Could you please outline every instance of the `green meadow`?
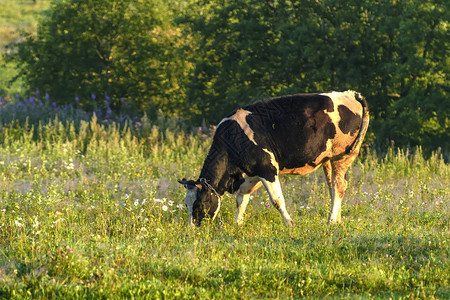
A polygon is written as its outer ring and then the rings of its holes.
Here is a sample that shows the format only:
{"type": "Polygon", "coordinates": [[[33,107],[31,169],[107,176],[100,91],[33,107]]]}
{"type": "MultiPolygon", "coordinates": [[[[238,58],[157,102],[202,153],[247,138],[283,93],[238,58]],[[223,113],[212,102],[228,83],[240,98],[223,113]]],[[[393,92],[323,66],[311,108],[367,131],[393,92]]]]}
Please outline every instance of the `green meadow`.
{"type": "Polygon", "coordinates": [[[219,220],[204,223],[201,228],[193,230],[187,226],[188,218],[184,203],[184,189],[176,179],[197,177],[212,140],[210,135],[197,132],[188,133],[169,121],[152,122],[145,118],[137,122],[114,123],[101,121],[94,117],[89,120],[61,121],[56,118],[33,125],[26,121],[3,122],[0,139],[0,298],[35,299],[85,298],[90,299],[179,299],[288,298],[309,297],[313,298],[412,299],[421,298],[442,299],[450,297],[449,247],[450,243],[450,166],[438,151],[426,159],[419,149],[408,152],[390,150],[380,156],[367,148],[348,173],[349,185],[343,205],[343,224],[327,226],[330,201],[322,170],[305,177],[287,176],[281,178],[289,212],[296,224],[291,228],[286,227],[276,209],[270,207],[267,192],[260,188],[252,197],[242,227],[234,224],[235,200],[233,195],[225,196],[219,220]]]}

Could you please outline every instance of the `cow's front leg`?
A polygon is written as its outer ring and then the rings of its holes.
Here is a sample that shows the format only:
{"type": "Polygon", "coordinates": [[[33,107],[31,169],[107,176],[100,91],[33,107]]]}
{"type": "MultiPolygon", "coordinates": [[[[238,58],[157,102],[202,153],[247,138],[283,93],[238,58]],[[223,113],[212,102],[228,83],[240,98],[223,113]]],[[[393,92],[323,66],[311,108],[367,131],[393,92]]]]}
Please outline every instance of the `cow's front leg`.
{"type": "Polygon", "coordinates": [[[294,224],[286,209],[284,196],[283,195],[278,177],[279,176],[275,176],[275,178],[274,182],[272,182],[263,178],[259,178],[265,187],[269,195],[271,201],[275,208],[277,208],[280,213],[282,216],[285,223],[289,225],[293,225],[294,224]]]}
{"type": "Polygon", "coordinates": [[[238,224],[242,224],[245,211],[249,201],[251,193],[252,193],[258,189],[262,184],[258,177],[246,177],[244,182],[240,187],[237,193],[236,201],[237,207],[237,211],[235,219],[238,224]]]}
{"type": "Polygon", "coordinates": [[[244,214],[250,198],[250,194],[242,194],[244,195],[238,194],[236,198],[237,208],[237,210],[235,218],[236,222],[240,225],[244,222],[243,221],[244,214]]]}

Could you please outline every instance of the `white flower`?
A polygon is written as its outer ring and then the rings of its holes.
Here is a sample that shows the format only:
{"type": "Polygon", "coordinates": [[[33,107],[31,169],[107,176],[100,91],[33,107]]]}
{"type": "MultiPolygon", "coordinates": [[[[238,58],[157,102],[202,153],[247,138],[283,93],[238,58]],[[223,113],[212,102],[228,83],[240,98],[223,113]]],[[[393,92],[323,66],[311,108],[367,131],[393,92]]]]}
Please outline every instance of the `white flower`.
{"type": "Polygon", "coordinates": [[[14,222],[17,227],[22,227],[23,225],[24,224],[20,222],[22,219],[22,217],[20,217],[16,219],[15,222],[14,222]]]}
{"type": "Polygon", "coordinates": [[[135,200],[134,203],[135,206],[138,206],[139,204],[139,200],[135,200]]]}
{"type": "Polygon", "coordinates": [[[169,206],[172,206],[174,203],[171,199],[168,203],[169,206]]]}
{"type": "Polygon", "coordinates": [[[163,211],[167,211],[168,209],[169,208],[165,205],[163,205],[162,208],[163,211]]]}
{"type": "Polygon", "coordinates": [[[157,233],[158,232],[161,232],[163,230],[159,228],[156,228],[157,233]]]}

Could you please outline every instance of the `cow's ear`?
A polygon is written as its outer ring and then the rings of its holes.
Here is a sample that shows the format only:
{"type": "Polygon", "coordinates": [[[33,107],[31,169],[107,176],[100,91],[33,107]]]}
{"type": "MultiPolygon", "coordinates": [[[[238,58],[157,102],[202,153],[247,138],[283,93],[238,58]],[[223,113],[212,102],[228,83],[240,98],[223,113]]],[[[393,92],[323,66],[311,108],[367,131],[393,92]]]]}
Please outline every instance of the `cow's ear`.
{"type": "Polygon", "coordinates": [[[187,182],[188,182],[184,177],[182,180],[178,180],[179,183],[182,184],[186,189],[187,187],[187,182]]]}

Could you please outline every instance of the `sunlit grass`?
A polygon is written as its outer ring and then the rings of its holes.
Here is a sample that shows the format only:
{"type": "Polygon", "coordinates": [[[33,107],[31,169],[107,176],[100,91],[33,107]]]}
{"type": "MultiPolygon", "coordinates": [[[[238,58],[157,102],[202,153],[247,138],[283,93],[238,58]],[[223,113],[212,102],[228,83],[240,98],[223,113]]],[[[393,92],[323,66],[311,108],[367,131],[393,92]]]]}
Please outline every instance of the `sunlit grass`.
{"type": "Polygon", "coordinates": [[[312,296],[320,298],[329,295],[352,298],[449,297],[449,224],[450,168],[438,154],[425,160],[419,150],[414,154],[390,151],[382,160],[371,154],[356,162],[348,174],[349,187],[343,207],[343,225],[326,226],[329,209],[328,189],[321,171],[302,177],[283,177],[282,183],[289,210],[297,226],[291,228],[285,227],[278,212],[269,205],[267,194],[262,188],[255,193],[248,208],[243,227],[234,224],[235,206],[234,197],[226,196],[219,220],[195,230],[187,228],[187,213],[184,208],[184,189],[175,180],[185,177],[196,179],[212,139],[145,124],[147,131],[139,133],[133,123],[128,126],[106,125],[95,119],[77,124],[54,120],[42,126],[3,124],[0,142],[0,297],[31,298],[133,298],[262,298],[312,296]]]}

